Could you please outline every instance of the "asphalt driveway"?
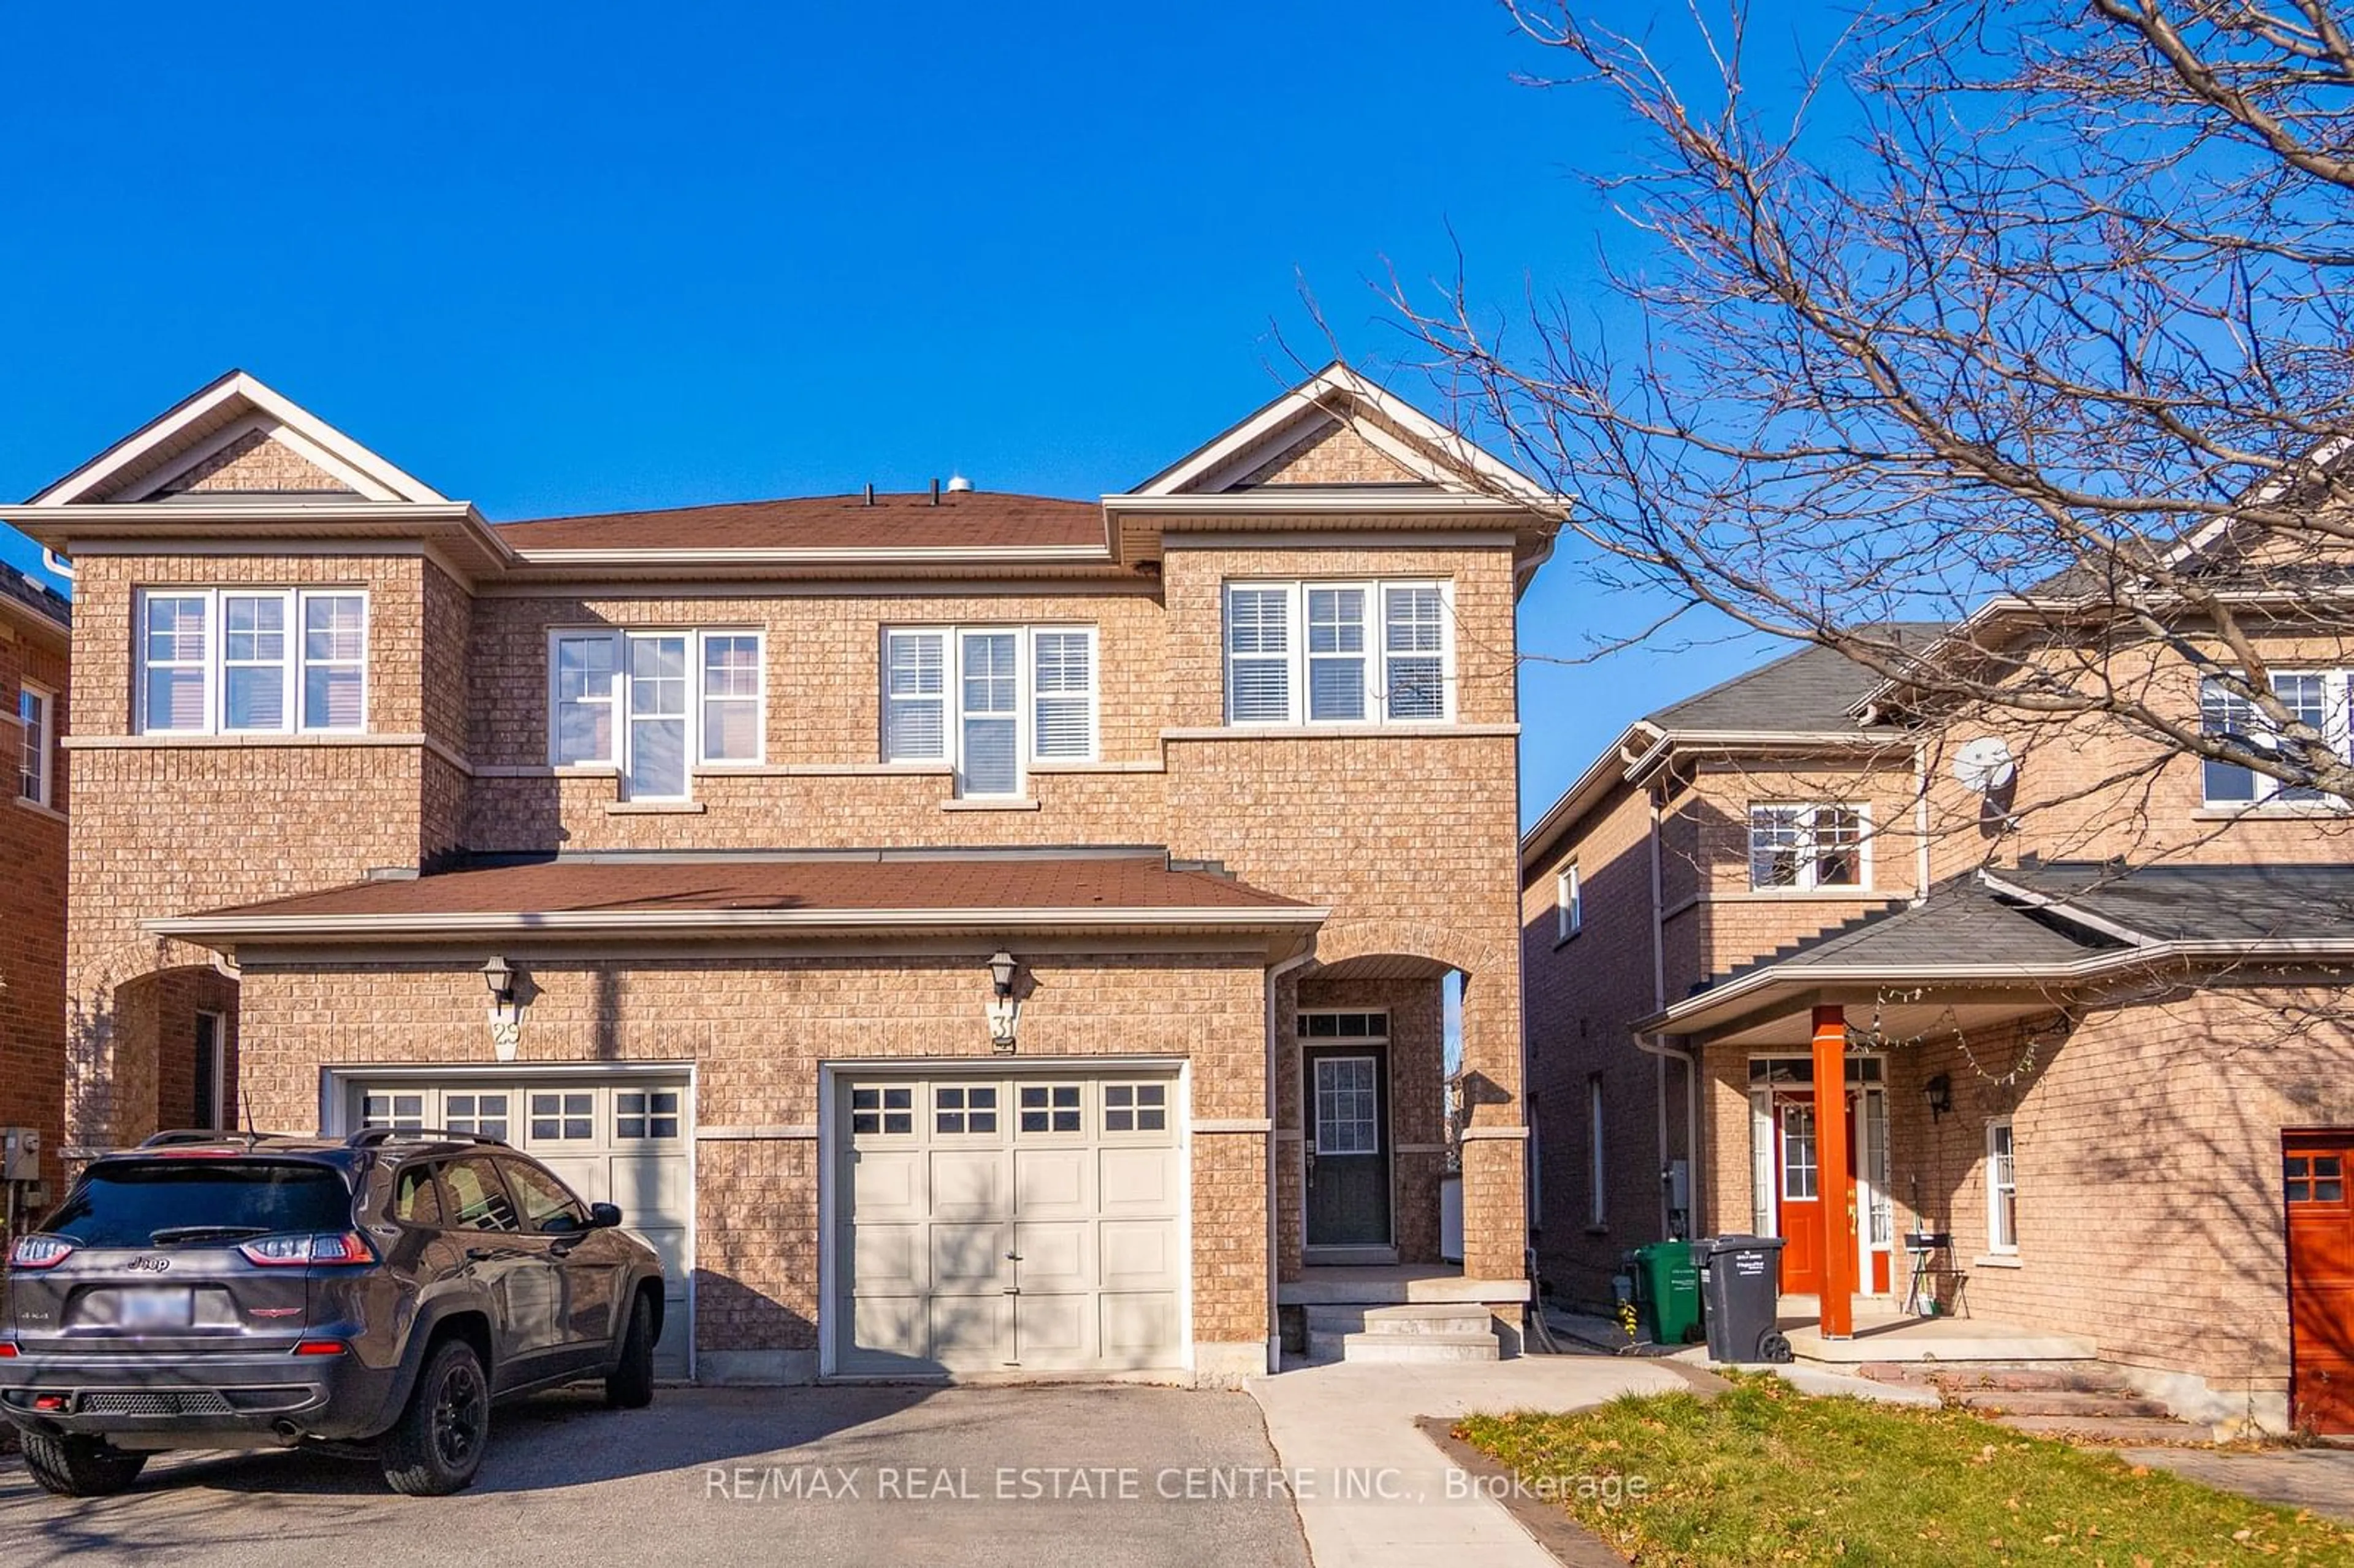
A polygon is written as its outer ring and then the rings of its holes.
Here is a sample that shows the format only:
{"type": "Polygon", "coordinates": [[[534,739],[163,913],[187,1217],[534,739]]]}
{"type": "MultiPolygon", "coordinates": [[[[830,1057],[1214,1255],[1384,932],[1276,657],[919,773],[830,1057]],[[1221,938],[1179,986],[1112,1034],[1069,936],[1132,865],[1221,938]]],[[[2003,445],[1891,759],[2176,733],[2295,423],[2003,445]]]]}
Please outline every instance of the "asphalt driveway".
{"type": "Polygon", "coordinates": [[[0,1459],[0,1540],[14,1568],[64,1562],[324,1568],[382,1553],[398,1562],[462,1552],[469,1560],[505,1563],[689,1561],[702,1565],[868,1563],[890,1557],[951,1564],[1127,1565],[1236,1563],[1306,1568],[1307,1552],[1257,1404],[1245,1395],[1117,1385],[1007,1388],[847,1387],[769,1390],[663,1390],[650,1411],[612,1414],[590,1394],[548,1395],[497,1413],[491,1451],[474,1488],[447,1499],[395,1497],[371,1464],[302,1454],[174,1455],[156,1458],[130,1494],[79,1502],[43,1494],[14,1458],[0,1459]]]}

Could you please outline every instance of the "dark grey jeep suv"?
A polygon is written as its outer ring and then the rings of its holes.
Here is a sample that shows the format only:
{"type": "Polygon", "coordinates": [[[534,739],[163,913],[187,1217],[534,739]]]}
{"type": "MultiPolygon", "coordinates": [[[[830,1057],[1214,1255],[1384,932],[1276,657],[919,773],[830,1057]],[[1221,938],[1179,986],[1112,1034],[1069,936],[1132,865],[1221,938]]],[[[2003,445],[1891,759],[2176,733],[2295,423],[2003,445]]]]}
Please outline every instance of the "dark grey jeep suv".
{"type": "Polygon", "coordinates": [[[0,1330],[0,1414],[19,1430],[28,1468],[44,1488],[61,1495],[95,1496],[128,1488],[153,1450],[305,1445],[376,1455],[394,1489],[419,1496],[453,1492],[472,1481],[482,1456],[493,1400],[598,1376],[615,1407],[648,1404],[663,1298],[657,1255],[620,1230],[618,1208],[582,1202],[544,1167],[493,1138],[372,1128],[345,1139],[169,1132],[93,1161],[38,1231],[21,1236],[11,1252],[0,1330]]]}

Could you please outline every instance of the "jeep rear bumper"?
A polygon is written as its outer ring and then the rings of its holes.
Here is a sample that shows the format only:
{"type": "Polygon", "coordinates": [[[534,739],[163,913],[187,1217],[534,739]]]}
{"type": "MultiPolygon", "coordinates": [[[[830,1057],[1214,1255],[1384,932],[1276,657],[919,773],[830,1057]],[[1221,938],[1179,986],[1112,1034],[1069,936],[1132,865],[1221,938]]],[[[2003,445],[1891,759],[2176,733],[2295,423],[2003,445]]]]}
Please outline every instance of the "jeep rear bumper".
{"type": "Polygon", "coordinates": [[[369,1369],[351,1354],[298,1357],[283,1352],[201,1359],[112,1354],[67,1356],[26,1352],[0,1361],[0,1414],[20,1428],[46,1433],[102,1436],[124,1447],[162,1448],[245,1446],[256,1441],[292,1443],[306,1437],[351,1442],[379,1436],[399,1414],[392,1403],[398,1379],[398,1368],[369,1369]]]}

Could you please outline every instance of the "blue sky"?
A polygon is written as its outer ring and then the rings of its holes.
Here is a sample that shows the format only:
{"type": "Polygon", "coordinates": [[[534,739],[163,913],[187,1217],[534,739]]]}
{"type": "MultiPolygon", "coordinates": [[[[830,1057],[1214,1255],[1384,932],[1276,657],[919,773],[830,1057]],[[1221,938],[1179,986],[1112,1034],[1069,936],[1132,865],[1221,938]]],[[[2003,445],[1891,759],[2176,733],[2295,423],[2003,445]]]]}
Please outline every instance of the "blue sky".
{"type": "MultiPolygon", "coordinates": [[[[1404,347],[1366,286],[1390,264],[1411,280],[1449,271],[1459,241],[1478,294],[1508,311],[1527,287],[1585,292],[1605,217],[1569,170],[1625,151],[1590,102],[1517,86],[1511,73],[1554,67],[1477,0],[1384,0],[1174,11],[1082,5],[949,6],[920,0],[901,6],[554,5],[7,7],[0,51],[18,65],[1,107],[0,497],[24,497],[226,368],[243,366],[446,493],[476,501],[492,518],[921,483],[960,471],[987,488],[1087,496],[1135,482],[1266,399],[1300,355],[1326,356],[1299,291],[1311,289],[1350,355],[1376,361],[1404,347]]],[[[1524,667],[1524,815],[1534,816],[1631,716],[1721,677],[1755,652],[1720,647],[1524,667]]],[[[1557,560],[1523,604],[1523,651],[1558,656],[1641,613],[1557,560]]],[[[38,553],[11,535],[0,556],[34,566],[38,553]]]]}

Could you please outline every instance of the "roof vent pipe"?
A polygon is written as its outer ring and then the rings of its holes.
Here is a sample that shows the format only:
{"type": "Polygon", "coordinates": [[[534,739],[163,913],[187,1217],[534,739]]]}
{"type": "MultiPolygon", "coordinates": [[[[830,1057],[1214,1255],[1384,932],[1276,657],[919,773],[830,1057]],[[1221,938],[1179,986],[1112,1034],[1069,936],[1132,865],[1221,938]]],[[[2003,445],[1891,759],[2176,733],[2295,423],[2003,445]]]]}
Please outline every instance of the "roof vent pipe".
{"type": "Polygon", "coordinates": [[[864,485],[863,505],[872,508],[875,503],[875,489],[873,482],[869,482],[864,485]]]}
{"type": "Polygon", "coordinates": [[[930,504],[937,506],[940,503],[941,489],[941,482],[937,476],[930,481],[930,504]]]}

